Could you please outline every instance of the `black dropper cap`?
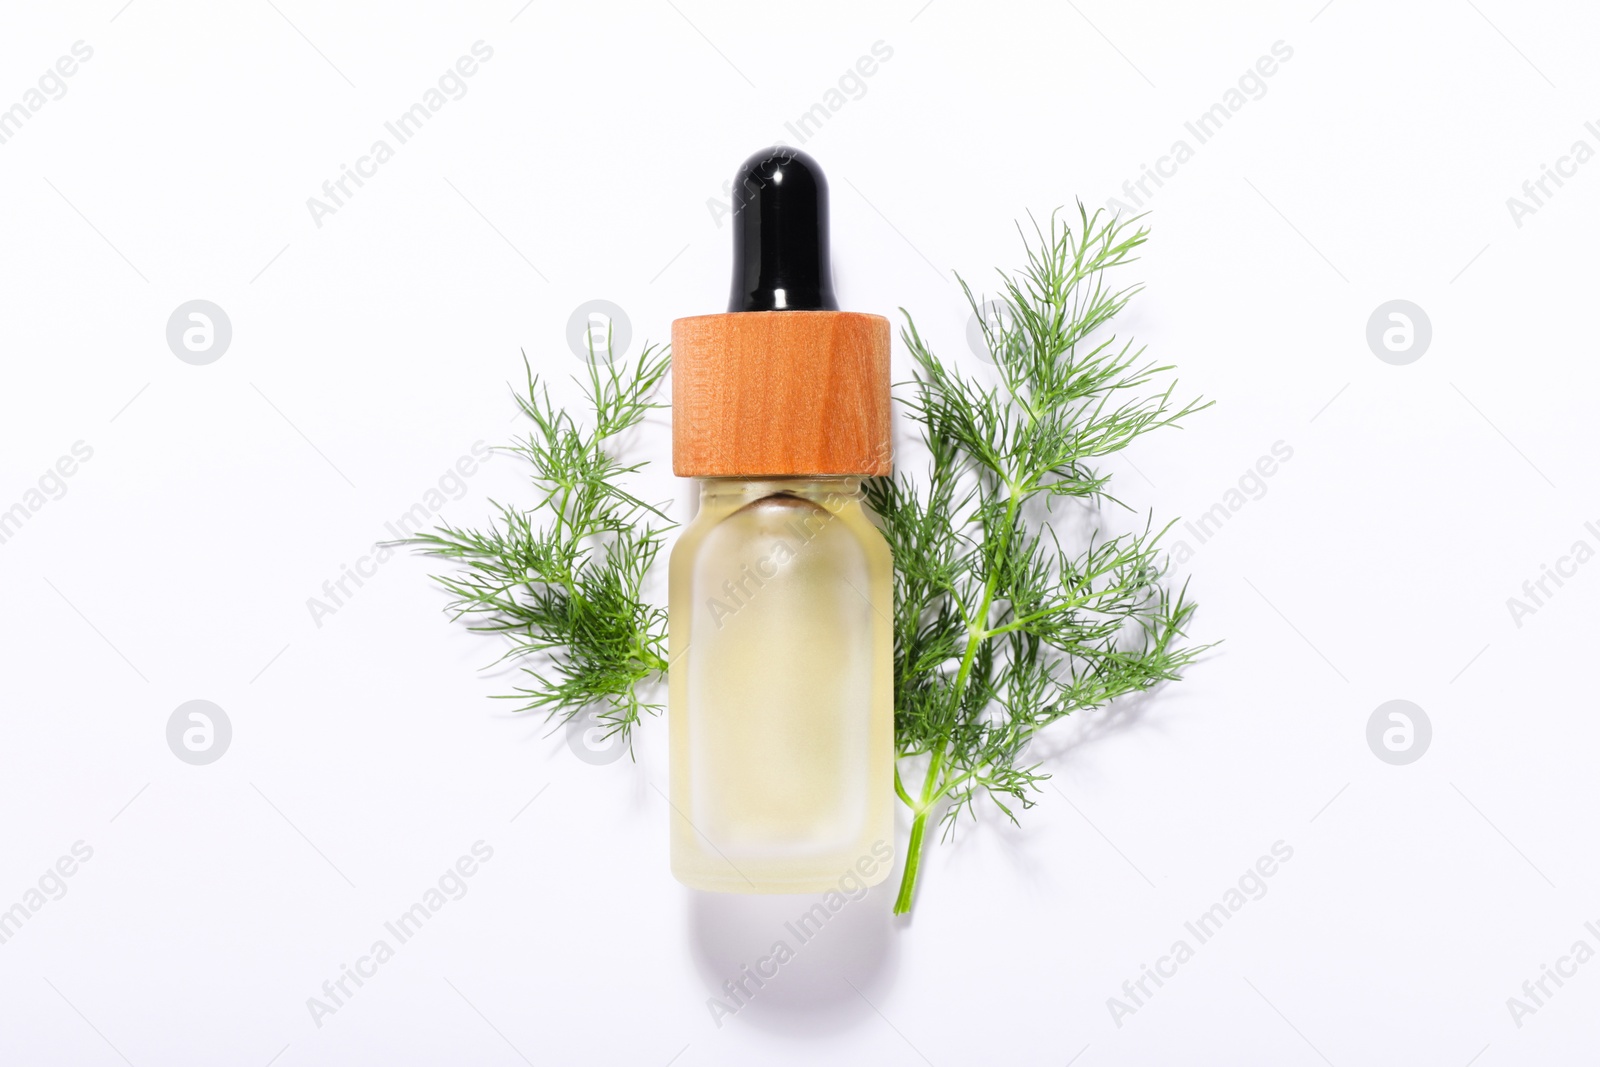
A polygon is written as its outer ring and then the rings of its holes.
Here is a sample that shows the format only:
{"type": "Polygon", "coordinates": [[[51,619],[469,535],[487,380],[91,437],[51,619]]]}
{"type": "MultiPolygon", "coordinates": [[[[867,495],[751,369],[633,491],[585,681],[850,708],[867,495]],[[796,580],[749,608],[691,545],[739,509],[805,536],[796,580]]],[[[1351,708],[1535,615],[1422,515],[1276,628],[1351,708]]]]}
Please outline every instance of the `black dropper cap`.
{"type": "Polygon", "coordinates": [[[740,167],[733,182],[733,279],[728,311],[735,312],[779,310],[838,310],[832,287],[828,237],[827,183],[820,167],[810,156],[792,147],[776,146],[751,155],[740,167]]]}

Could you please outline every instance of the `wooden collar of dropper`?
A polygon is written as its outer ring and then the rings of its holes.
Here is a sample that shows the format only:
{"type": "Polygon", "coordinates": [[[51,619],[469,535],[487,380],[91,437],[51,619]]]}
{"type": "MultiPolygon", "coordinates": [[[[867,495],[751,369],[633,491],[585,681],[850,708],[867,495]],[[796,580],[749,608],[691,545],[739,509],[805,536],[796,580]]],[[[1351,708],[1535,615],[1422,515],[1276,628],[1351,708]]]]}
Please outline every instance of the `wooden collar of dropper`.
{"type": "Polygon", "coordinates": [[[733,179],[733,282],[727,313],[679,319],[672,326],[674,469],[682,477],[778,477],[884,475],[891,469],[888,321],[881,316],[838,311],[830,279],[827,182],[818,163],[801,150],[781,145],[759,151],[745,160],[733,179]]]}
{"type": "Polygon", "coordinates": [[[826,310],[736,312],[681,318],[672,323],[673,466],[679,477],[759,477],[885,475],[891,472],[890,333],[888,320],[878,315],[826,310]]]}

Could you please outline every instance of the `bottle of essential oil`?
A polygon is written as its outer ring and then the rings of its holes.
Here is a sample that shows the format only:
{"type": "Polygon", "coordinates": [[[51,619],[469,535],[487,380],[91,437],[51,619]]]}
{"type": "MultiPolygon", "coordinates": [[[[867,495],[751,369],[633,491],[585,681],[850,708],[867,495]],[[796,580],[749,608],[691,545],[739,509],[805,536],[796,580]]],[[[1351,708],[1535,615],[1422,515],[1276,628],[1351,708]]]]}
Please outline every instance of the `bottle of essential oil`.
{"type": "Polygon", "coordinates": [[[812,892],[835,886],[848,869],[874,884],[889,872],[871,859],[874,843],[892,841],[893,704],[891,551],[863,508],[861,480],[890,472],[889,326],[885,317],[837,311],[828,258],[827,184],[814,159],[782,146],[754,155],[742,165],[734,180],[734,277],[728,313],[677,319],[672,327],[674,469],[679,476],[701,479],[699,513],[680,535],[671,555],[669,603],[672,866],[675,877],[695,889],[737,892],[812,892]]]}

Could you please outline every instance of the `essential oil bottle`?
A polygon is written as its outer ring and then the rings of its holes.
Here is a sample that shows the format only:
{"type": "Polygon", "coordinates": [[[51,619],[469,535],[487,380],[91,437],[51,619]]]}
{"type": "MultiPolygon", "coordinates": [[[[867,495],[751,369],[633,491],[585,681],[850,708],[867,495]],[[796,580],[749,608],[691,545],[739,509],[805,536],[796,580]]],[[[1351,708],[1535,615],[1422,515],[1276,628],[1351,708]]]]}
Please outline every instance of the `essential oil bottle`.
{"type": "Polygon", "coordinates": [[[828,247],[827,185],[814,159],[780,146],[751,156],[735,176],[733,288],[727,313],[677,319],[673,324],[673,444],[676,475],[701,479],[699,510],[672,550],[669,583],[669,729],[671,746],[672,866],[676,879],[699,890],[801,894],[836,886],[847,870],[872,885],[889,874],[880,858],[893,838],[892,565],[889,547],[864,510],[861,479],[890,473],[889,323],[881,316],[839,311],[833,292],[828,247]]]}

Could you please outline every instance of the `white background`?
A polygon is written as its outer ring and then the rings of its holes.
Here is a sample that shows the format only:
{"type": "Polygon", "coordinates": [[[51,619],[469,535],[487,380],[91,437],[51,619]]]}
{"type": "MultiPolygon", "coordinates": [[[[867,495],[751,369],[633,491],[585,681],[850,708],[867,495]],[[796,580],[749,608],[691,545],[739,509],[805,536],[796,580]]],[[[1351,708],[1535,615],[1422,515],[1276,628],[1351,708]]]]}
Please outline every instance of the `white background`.
{"type": "MultiPolygon", "coordinates": [[[[1600,962],[1589,962],[1518,1026],[1506,1004],[1599,921],[1595,700],[1589,680],[1600,565],[1586,565],[1518,627],[1506,605],[1597,521],[1592,249],[1600,166],[1590,163],[1517,227],[1505,202],[1582,137],[1594,148],[1596,15],[1584,5],[1504,2],[979,5],[951,0],[769,6],[696,0],[584,6],[514,0],[433,5],[98,0],[76,5],[7,4],[0,43],[0,106],[11,106],[79,39],[94,55],[0,150],[1,509],[16,504],[78,440],[94,454],[0,550],[3,737],[0,741],[0,909],[18,902],[77,840],[94,854],[0,951],[0,1062],[88,1064],[1082,1064],[1562,1064],[1600,1046],[1600,962]],[[696,896],[668,874],[664,721],[641,730],[636,761],[586,765],[544,724],[487,699],[517,677],[482,670],[494,646],[445,620],[425,560],[394,558],[319,627],[306,606],[477,442],[508,442],[519,349],[570,398],[567,317],[590,298],[623,306],[638,344],[726,301],[730,233],[708,206],[745,155],[776,139],[881,40],[894,54],[805,146],[831,175],[837,291],[847,309],[911,313],[939,350],[977,375],[952,270],[979,281],[1020,255],[1013,219],[1116,195],[1280,40],[1294,56],[1149,202],[1154,238],[1127,280],[1147,285],[1123,325],[1217,406],[1110,463],[1121,496],[1160,518],[1197,518],[1280,440],[1294,455],[1189,563],[1198,640],[1226,643],[1155,699],[1063,724],[1046,745],[1053,782],[1016,830],[991,817],[929,853],[913,920],[889,920],[894,879],[848,909],[739,1015],[714,1026],[706,1002],[808,902],[696,896]],[[307,1002],[480,839],[495,850],[468,887],[319,1027],[307,1002]],[[335,214],[314,223],[305,204],[480,39],[494,58],[335,214]],[[1294,858],[1120,1027],[1107,1005],[1279,840],[1294,858]],[[195,768],[167,749],[167,717],[187,699],[216,701],[234,726],[224,758],[195,768]],[[168,315],[196,297],[226,309],[234,339],[211,366],[180,363],[164,341],[168,315]],[[1426,309],[1433,344],[1408,367],[1380,362],[1364,340],[1368,315],[1396,297],[1426,309]],[[1391,767],[1367,748],[1367,718],[1391,698],[1425,708],[1434,738],[1420,761],[1391,767]]],[[[456,523],[482,520],[489,498],[529,499],[517,461],[495,458],[444,511],[456,523]]],[[[640,445],[658,463],[640,491],[689,518],[692,495],[668,476],[665,412],[640,445]]]]}

